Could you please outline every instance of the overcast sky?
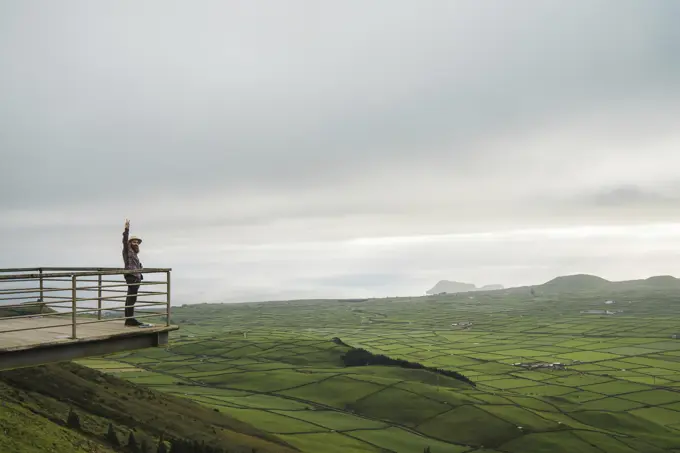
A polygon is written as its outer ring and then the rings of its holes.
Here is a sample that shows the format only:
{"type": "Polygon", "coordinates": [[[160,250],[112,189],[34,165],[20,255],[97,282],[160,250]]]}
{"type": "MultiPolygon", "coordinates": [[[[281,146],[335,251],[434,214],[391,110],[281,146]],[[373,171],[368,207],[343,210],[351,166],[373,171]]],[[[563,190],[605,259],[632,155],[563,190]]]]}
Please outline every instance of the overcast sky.
{"type": "Polygon", "coordinates": [[[132,233],[143,237],[141,260],[147,267],[173,267],[176,302],[237,301],[307,297],[353,297],[422,294],[441,279],[510,285],[541,283],[557,275],[586,272],[612,279],[641,278],[658,274],[680,275],[680,29],[680,1],[423,0],[119,1],[66,1],[2,1],[0,7],[0,266],[121,266],[120,240],[125,218],[131,218],[132,233]]]}

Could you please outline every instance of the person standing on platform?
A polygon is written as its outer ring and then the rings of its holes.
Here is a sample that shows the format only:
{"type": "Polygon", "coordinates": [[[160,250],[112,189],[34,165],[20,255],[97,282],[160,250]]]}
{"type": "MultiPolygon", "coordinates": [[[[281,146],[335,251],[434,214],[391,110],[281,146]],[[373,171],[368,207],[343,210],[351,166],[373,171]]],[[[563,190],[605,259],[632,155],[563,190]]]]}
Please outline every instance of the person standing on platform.
{"type": "MultiPolygon", "coordinates": [[[[123,246],[122,254],[126,270],[142,270],[143,266],[139,259],[138,254],[140,250],[139,246],[142,242],[141,238],[135,236],[129,237],[130,221],[126,219],[122,242],[123,246]]],[[[125,308],[125,326],[141,326],[144,324],[134,318],[134,306],[137,300],[137,296],[140,285],[144,277],[140,271],[135,273],[128,273],[124,274],[125,279],[128,286],[125,308]]]]}

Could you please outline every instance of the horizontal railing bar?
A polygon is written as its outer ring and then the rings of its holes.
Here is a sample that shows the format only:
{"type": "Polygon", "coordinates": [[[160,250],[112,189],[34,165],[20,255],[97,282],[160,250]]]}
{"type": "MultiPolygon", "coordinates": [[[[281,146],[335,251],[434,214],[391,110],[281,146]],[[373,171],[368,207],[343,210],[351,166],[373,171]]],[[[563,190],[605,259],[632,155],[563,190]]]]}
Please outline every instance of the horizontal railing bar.
{"type": "MultiPolygon", "coordinates": [[[[126,289],[109,289],[104,292],[109,293],[122,293],[127,294],[128,290],[126,289]]],[[[98,290],[96,287],[94,289],[84,288],[78,288],[78,291],[90,292],[94,292],[98,290]]],[[[137,293],[141,295],[141,291],[137,293]]]]}
{"type": "MultiPolygon", "coordinates": [[[[8,289],[0,290],[0,295],[6,294],[10,295],[17,294],[22,294],[39,293],[42,291],[38,288],[34,289],[8,289]]],[[[43,290],[48,292],[57,290],[60,291],[66,290],[66,288],[64,289],[56,289],[46,288],[43,290]]]]}
{"type": "MultiPolygon", "coordinates": [[[[124,305],[117,308],[104,308],[80,307],[80,309],[76,306],[76,313],[96,313],[102,311],[111,311],[115,312],[122,311],[126,308],[132,307],[133,306],[124,305]]],[[[143,302],[137,302],[133,307],[144,306],[152,306],[165,305],[165,303],[143,302]]]]}
{"type": "MultiPolygon", "coordinates": [[[[0,284],[5,284],[17,282],[28,282],[37,283],[41,280],[44,282],[72,282],[71,274],[65,274],[58,277],[48,277],[41,279],[39,277],[31,276],[28,278],[21,278],[24,276],[14,278],[10,278],[4,279],[5,276],[0,275],[0,284]]],[[[98,280],[86,280],[79,278],[78,281],[96,282],[98,280]]],[[[110,281],[113,282],[120,282],[120,280],[110,281]]]]}
{"type": "MultiPolygon", "coordinates": [[[[46,282],[72,282],[71,275],[67,276],[53,277],[42,279],[46,282]]],[[[77,280],[78,282],[99,283],[99,279],[79,278],[77,280]]],[[[101,279],[102,283],[121,283],[120,279],[115,280],[111,279],[101,279]]],[[[146,279],[141,282],[147,284],[153,283],[164,284],[167,282],[165,281],[160,281],[146,280],[146,279]]],[[[36,281],[40,279],[33,279],[30,281],[36,281]]]]}
{"type": "MultiPolygon", "coordinates": [[[[8,297],[0,297],[0,302],[4,301],[15,300],[28,300],[35,299],[40,296],[38,295],[31,295],[33,296],[28,296],[8,297]]],[[[1,308],[7,307],[4,305],[0,305],[0,309],[1,308]]]]}
{"type": "MultiPolygon", "coordinates": [[[[64,282],[71,283],[72,281],[71,275],[67,277],[54,278],[47,278],[43,279],[43,282],[64,282]]],[[[148,280],[145,279],[141,281],[141,284],[165,284],[168,282],[164,281],[148,280]]],[[[21,281],[34,282],[38,283],[40,279],[34,279],[24,280],[19,279],[15,280],[5,280],[4,284],[7,284],[9,282],[17,282],[21,281]]],[[[78,278],[76,282],[94,283],[98,283],[98,279],[92,279],[78,278]]],[[[120,280],[113,280],[103,279],[102,282],[105,283],[112,283],[127,284],[120,280]]],[[[70,285],[69,287],[64,289],[71,289],[70,285]]],[[[36,290],[39,290],[39,287],[36,287],[36,290]]],[[[1,281],[0,284],[3,284],[1,281]]]]}
{"type": "Polygon", "coordinates": [[[37,267],[35,268],[0,268],[0,273],[13,272],[23,272],[40,271],[41,268],[37,267]]]}
{"type": "MultiPolygon", "coordinates": [[[[72,300],[63,300],[54,303],[51,307],[62,308],[70,309],[72,305],[72,300]],[[57,304],[63,304],[61,305],[55,305],[57,304]]],[[[118,307],[122,303],[126,303],[126,298],[120,298],[122,299],[109,300],[106,302],[113,303],[117,303],[114,305],[111,307],[118,307]]],[[[147,300],[146,301],[138,299],[138,303],[147,302],[156,302],[147,300]]]]}
{"type": "MultiPolygon", "coordinates": [[[[117,295],[115,296],[108,296],[88,298],[76,298],[75,301],[96,301],[100,300],[104,301],[109,300],[115,300],[124,299],[128,296],[124,295],[117,295]]],[[[167,295],[167,292],[154,292],[147,291],[138,293],[138,298],[142,296],[163,295],[167,295]]],[[[50,299],[57,299],[61,300],[70,301],[75,300],[71,297],[67,296],[49,296],[50,299]]]]}
{"type": "MultiPolygon", "coordinates": [[[[39,295],[32,295],[21,296],[5,297],[0,297],[0,301],[11,300],[31,299],[35,299],[39,297],[39,295]]],[[[110,289],[101,293],[116,293],[127,294],[127,290],[122,290],[110,289]]],[[[43,295],[43,299],[60,299],[68,296],[43,295]]],[[[140,295],[144,294],[157,293],[157,291],[139,291],[138,294],[140,295]]],[[[97,290],[81,290],[84,292],[91,293],[97,290]]],[[[28,294],[26,293],[17,293],[20,294],[28,294]]],[[[55,293],[58,291],[54,291],[51,293],[55,293]]],[[[67,297],[70,299],[72,297],[67,297]]],[[[66,292],[67,290],[62,291],[66,292]]],[[[165,292],[162,293],[165,294],[165,292]]]]}
{"type": "MultiPolygon", "coordinates": [[[[71,281],[71,274],[63,274],[57,277],[47,277],[42,280],[46,281],[71,281]]],[[[78,276],[77,282],[86,282],[95,283],[99,282],[99,278],[87,278],[93,276],[89,275],[85,276],[78,276]]],[[[119,283],[122,281],[119,279],[108,279],[102,278],[102,283],[119,283]]],[[[165,283],[165,281],[159,281],[147,280],[146,278],[142,281],[147,282],[156,282],[165,283]]],[[[100,275],[95,273],[94,277],[98,277],[100,275]]],[[[108,275],[116,275],[114,274],[105,274],[108,275]]],[[[134,272],[133,270],[129,272],[134,272]]]]}
{"type": "Polygon", "coordinates": [[[0,273],[13,272],[47,271],[98,271],[115,270],[121,268],[115,267],[62,267],[56,267],[52,266],[50,267],[39,267],[17,268],[0,268],[0,273]]]}
{"type": "Polygon", "coordinates": [[[68,267],[58,266],[56,267],[44,267],[38,268],[44,271],[103,271],[121,269],[118,267],[113,267],[115,266],[107,267],[68,267]]]}
{"type": "MultiPolygon", "coordinates": [[[[0,290],[0,295],[6,294],[10,295],[15,294],[28,294],[44,292],[55,292],[72,291],[73,288],[44,287],[42,290],[38,289],[12,289],[0,290]]],[[[101,288],[119,288],[137,285],[137,283],[128,284],[119,282],[119,284],[113,285],[102,285],[101,288]]],[[[99,286],[81,286],[76,288],[77,290],[90,291],[99,289],[99,286]]],[[[141,282],[138,286],[148,286],[164,284],[166,282],[153,283],[141,282]]],[[[106,290],[109,291],[117,291],[115,290],[106,290]]],[[[121,291],[127,291],[126,289],[121,291]]]]}
{"type": "MultiPolygon", "coordinates": [[[[128,296],[112,296],[108,298],[102,298],[102,302],[116,303],[117,302],[126,302],[128,296]]],[[[50,306],[62,307],[62,305],[56,305],[59,304],[65,304],[72,303],[72,299],[64,299],[52,302],[50,306]]],[[[75,300],[78,302],[92,302],[97,301],[100,299],[80,298],[75,300]]],[[[139,302],[149,302],[149,299],[146,299],[138,297],[137,300],[139,302]]],[[[67,309],[70,305],[66,307],[67,309]]]]}
{"type": "MultiPolygon", "coordinates": [[[[21,279],[23,278],[9,279],[4,279],[0,275],[0,284],[8,284],[5,282],[33,282],[37,283],[41,280],[35,277],[31,278],[21,279]]],[[[47,281],[52,282],[73,282],[70,274],[68,277],[60,278],[46,278],[42,280],[45,282],[47,281]]],[[[154,281],[154,283],[167,283],[164,281],[154,281]]],[[[88,280],[89,283],[96,282],[96,280],[88,280]]],[[[120,280],[113,280],[109,282],[120,282],[120,280]]],[[[146,283],[146,280],[142,280],[142,283],[146,283]]],[[[78,279],[79,282],[84,280],[78,279]]]]}
{"type": "Polygon", "coordinates": [[[143,302],[137,301],[135,305],[120,305],[115,307],[103,308],[81,307],[79,308],[84,308],[89,310],[100,311],[118,311],[123,310],[126,308],[133,307],[137,308],[141,306],[151,306],[166,305],[165,302],[143,302]]]}
{"type": "Polygon", "coordinates": [[[121,269],[110,269],[98,271],[76,271],[72,272],[27,274],[0,275],[0,280],[32,279],[55,277],[61,277],[68,275],[77,277],[82,276],[114,275],[134,274],[138,273],[142,274],[161,273],[171,272],[172,268],[159,268],[127,269],[119,268],[121,269]]]}
{"type": "MultiPolygon", "coordinates": [[[[112,285],[90,286],[76,286],[76,289],[80,291],[81,290],[86,291],[93,290],[97,290],[100,288],[116,288],[134,286],[132,285],[147,286],[165,284],[165,282],[151,283],[145,282],[128,284],[126,283],[122,283],[118,282],[118,284],[112,285]]],[[[109,291],[117,291],[115,290],[106,290],[109,291]]],[[[121,290],[126,292],[127,290],[121,290]]]]}
{"type": "MultiPolygon", "coordinates": [[[[149,282],[143,281],[139,283],[122,283],[118,280],[117,284],[107,285],[101,285],[101,289],[102,288],[110,288],[123,287],[127,287],[135,285],[143,286],[164,285],[167,283],[165,282],[149,282]]],[[[77,286],[76,289],[81,290],[85,290],[98,289],[100,286],[77,286]]]]}
{"type": "MultiPolygon", "coordinates": [[[[3,317],[0,318],[0,322],[19,319],[34,318],[39,318],[57,316],[67,316],[72,314],[72,310],[67,312],[47,313],[40,313],[3,317]]],[[[132,306],[124,305],[117,308],[104,308],[80,307],[80,309],[76,306],[76,313],[96,313],[102,311],[121,311],[132,306]]],[[[166,302],[140,302],[138,301],[134,307],[141,306],[165,306],[166,302]]]]}
{"type": "MultiPolygon", "coordinates": [[[[108,290],[101,292],[104,293],[120,293],[127,294],[127,290],[125,289],[108,289],[108,290]]],[[[78,291],[88,292],[88,293],[97,291],[97,289],[86,289],[78,288],[78,291]]],[[[138,291],[139,295],[148,293],[150,291],[138,291]]]]}
{"type": "MultiPolygon", "coordinates": [[[[90,298],[76,298],[75,301],[94,301],[103,300],[101,301],[110,300],[115,300],[121,298],[126,298],[126,296],[106,296],[108,297],[104,297],[98,298],[100,297],[90,298]]],[[[147,292],[138,295],[144,295],[148,296],[153,295],[165,295],[168,293],[164,292],[147,292]]],[[[73,300],[72,298],[69,300],[73,300]]]]}
{"type": "MultiPolygon", "coordinates": [[[[55,306],[61,308],[71,308],[72,299],[68,298],[69,299],[64,298],[59,301],[52,302],[50,306],[55,306]],[[66,305],[55,305],[57,304],[68,304],[66,305]]],[[[107,299],[102,298],[102,301],[111,302],[118,302],[122,303],[126,302],[126,296],[113,296],[107,299]]],[[[86,299],[82,298],[75,301],[88,301],[92,302],[100,300],[98,299],[86,299]]],[[[144,300],[137,299],[140,303],[144,300]]]]}
{"type": "MultiPolygon", "coordinates": [[[[43,287],[43,289],[38,288],[34,289],[33,288],[19,289],[0,289],[0,296],[6,294],[29,294],[36,293],[55,292],[72,291],[72,287],[68,288],[66,287],[62,288],[52,287],[43,287]]],[[[101,285],[101,288],[112,288],[127,287],[138,284],[134,283],[130,284],[117,282],[119,284],[113,285],[101,285]]],[[[100,286],[83,286],[81,287],[76,287],[77,290],[98,290],[100,286]]],[[[138,286],[147,286],[164,284],[167,282],[142,282],[138,286]]]]}
{"type": "MultiPolygon", "coordinates": [[[[162,316],[165,315],[165,310],[161,311],[154,311],[154,309],[151,309],[145,308],[143,309],[137,310],[137,313],[155,313],[157,317],[158,316],[162,316]]],[[[105,311],[112,311],[118,313],[118,312],[122,312],[126,309],[123,307],[119,307],[121,308],[103,308],[100,310],[105,311]]],[[[136,317],[138,315],[133,315],[132,318],[136,317]]],[[[154,304],[149,304],[152,305],[156,305],[154,304]]]]}
{"type": "Polygon", "coordinates": [[[89,310],[100,311],[120,311],[126,308],[133,307],[137,308],[141,306],[147,306],[166,305],[166,302],[143,302],[137,301],[135,305],[120,305],[115,307],[103,308],[81,307],[79,308],[84,308],[89,310]]]}
{"type": "MultiPolygon", "coordinates": [[[[35,302],[28,302],[17,304],[0,305],[0,309],[13,308],[39,307],[42,306],[52,306],[58,304],[62,304],[73,300],[72,296],[45,296],[43,300],[53,300],[50,302],[43,301],[35,302]]],[[[77,298],[76,301],[96,301],[100,300],[105,301],[125,301],[127,297],[125,291],[121,295],[86,298],[77,298]]],[[[167,295],[167,292],[162,292],[140,291],[138,294],[138,300],[145,296],[163,295],[167,295]]],[[[0,298],[0,301],[6,300],[25,299],[28,297],[22,298],[0,298]]]]}
{"type": "MultiPolygon", "coordinates": [[[[94,272],[99,273],[103,272],[116,271],[124,269],[120,267],[18,267],[14,268],[0,268],[0,274],[4,274],[10,272],[22,273],[31,272],[37,272],[39,276],[42,270],[43,275],[51,275],[44,272],[47,272],[64,274],[68,274],[72,272],[94,272]]],[[[166,270],[166,268],[151,267],[140,269],[143,271],[147,269],[151,270],[160,269],[166,270]]]]}

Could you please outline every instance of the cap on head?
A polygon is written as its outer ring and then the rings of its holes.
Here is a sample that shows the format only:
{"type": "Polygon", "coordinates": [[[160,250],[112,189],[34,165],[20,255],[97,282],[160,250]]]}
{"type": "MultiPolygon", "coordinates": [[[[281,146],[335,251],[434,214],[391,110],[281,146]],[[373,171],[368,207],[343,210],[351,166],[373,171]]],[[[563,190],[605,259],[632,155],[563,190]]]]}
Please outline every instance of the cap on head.
{"type": "Polygon", "coordinates": [[[142,239],[136,236],[133,236],[129,238],[128,242],[136,241],[140,244],[142,243],[142,239]]]}

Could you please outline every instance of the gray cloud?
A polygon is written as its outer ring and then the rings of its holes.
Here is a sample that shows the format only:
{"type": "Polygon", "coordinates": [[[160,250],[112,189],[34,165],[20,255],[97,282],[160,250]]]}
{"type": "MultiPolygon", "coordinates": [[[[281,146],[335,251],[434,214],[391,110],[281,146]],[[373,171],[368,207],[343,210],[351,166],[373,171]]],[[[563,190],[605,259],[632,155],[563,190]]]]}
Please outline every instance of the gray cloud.
{"type": "Polygon", "coordinates": [[[676,203],[680,199],[676,196],[671,196],[645,189],[635,185],[625,185],[609,189],[605,189],[597,193],[593,194],[592,199],[593,203],[600,206],[621,206],[653,204],[663,204],[667,205],[671,203],[676,203]]]}
{"type": "MultiPolygon", "coordinates": [[[[390,1],[321,3],[303,0],[283,2],[118,2],[106,5],[87,2],[3,4],[0,8],[0,133],[0,207],[3,262],[56,262],[67,256],[78,262],[116,261],[118,231],[124,217],[132,217],[134,230],[150,238],[148,252],[167,262],[182,263],[196,242],[209,240],[213,249],[203,249],[192,268],[253,255],[236,247],[268,244],[255,262],[228,271],[237,276],[294,261],[294,249],[275,259],[276,248],[284,245],[342,243],[355,238],[432,235],[568,225],[680,221],[670,200],[680,166],[677,150],[680,139],[680,32],[675,23],[680,5],[665,1],[583,1],[566,4],[545,1],[437,2],[390,1]],[[224,256],[214,249],[238,249],[224,256]]],[[[357,273],[315,261],[320,275],[289,275],[279,289],[219,284],[213,289],[242,294],[277,294],[301,278],[314,278],[318,285],[353,287],[372,284],[342,279],[357,273]]],[[[485,251],[478,266],[494,269],[517,259],[485,251]]],[[[404,271],[381,271],[384,261],[360,273],[403,276],[404,271]]],[[[457,278],[440,267],[426,278],[457,278]]],[[[416,241],[415,254],[435,252],[416,241]]],[[[204,276],[184,269],[197,283],[204,276]]]]}
{"type": "Polygon", "coordinates": [[[67,202],[89,196],[131,197],[143,189],[184,191],[197,187],[248,187],[255,183],[275,188],[328,182],[340,184],[359,170],[385,165],[389,159],[410,159],[419,150],[423,159],[453,159],[452,173],[465,172],[467,159],[485,159],[474,146],[485,137],[534,127],[549,115],[557,117],[623,99],[643,100],[669,93],[668,88],[677,86],[677,59],[664,49],[663,32],[648,32],[667,16],[666,6],[644,7],[635,3],[578,3],[567,9],[535,2],[477,7],[468,2],[419,6],[406,2],[377,3],[356,15],[356,4],[312,9],[307,1],[284,6],[204,3],[202,7],[177,7],[159,16],[159,3],[150,2],[142,9],[124,2],[115,7],[87,8],[76,2],[69,8],[14,8],[1,53],[8,71],[2,78],[6,88],[4,148],[14,151],[4,179],[7,189],[20,187],[27,201],[67,202]],[[37,181],[50,182],[51,190],[32,196],[35,185],[23,177],[29,164],[37,181]],[[44,33],[35,35],[19,24],[48,25],[44,33]],[[64,176],[77,169],[78,179],[64,176]],[[134,185],[118,183],[122,179],[135,181],[134,185]],[[605,17],[608,21],[607,34],[602,27],[605,17]],[[106,187],[117,185],[114,195],[106,187]]]}

